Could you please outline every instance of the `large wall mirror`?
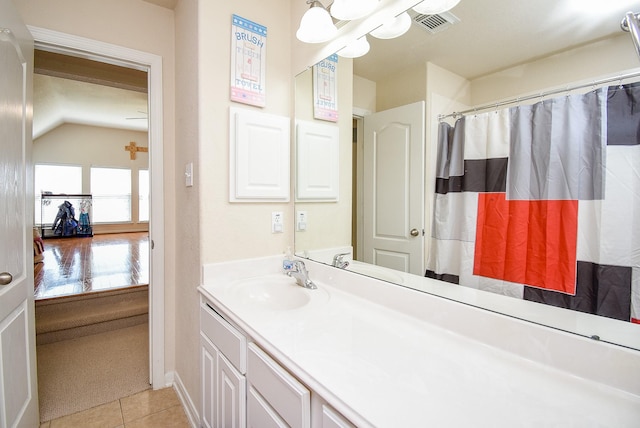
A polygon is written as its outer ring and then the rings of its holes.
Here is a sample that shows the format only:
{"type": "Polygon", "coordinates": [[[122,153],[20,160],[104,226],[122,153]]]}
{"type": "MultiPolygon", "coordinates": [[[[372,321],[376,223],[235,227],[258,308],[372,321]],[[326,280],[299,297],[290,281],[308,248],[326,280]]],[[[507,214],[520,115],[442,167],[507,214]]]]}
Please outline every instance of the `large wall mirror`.
{"type": "MultiPolygon", "coordinates": [[[[625,0],[598,1],[544,0],[523,3],[506,0],[462,0],[451,11],[426,17],[409,9],[412,25],[406,33],[396,39],[379,39],[367,34],[370,51],[359,58],[338,57],[335,76],[338,121],[319,119],[313,109],[319,86],[317,71],[312,66],[295,78],[296,162],[295,254],[303,257],[429,293],[581,335],[640,350],[640,324],[526,300],[516,292],[486,287],[455,285],[441,279],[424,278],[435,246],[432,239],[436,193],[438,129],[444,121],[452,127],[459,118],[493,111],[497,113],[516,105],[528,105],[558,97],[588,93],[604,87],[629,85],[640,80],[640,63],[631,36],[619,27],[626,13],[638,7],[637,2],[625,0]]],[[[640,281],[632,280],[630,293],[640,295],[640,281]]],[[[628,215],[632,230],[639,229],[631,211],[628,215]]],[[[640,267],[637,263],[628,268],[634,272],[640,267]]]]}

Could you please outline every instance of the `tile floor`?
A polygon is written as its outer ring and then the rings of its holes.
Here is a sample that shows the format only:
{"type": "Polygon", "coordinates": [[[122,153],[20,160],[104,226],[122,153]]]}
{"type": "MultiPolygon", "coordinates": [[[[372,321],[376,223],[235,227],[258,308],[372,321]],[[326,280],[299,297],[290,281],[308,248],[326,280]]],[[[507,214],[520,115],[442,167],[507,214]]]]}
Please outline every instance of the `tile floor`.
{"type": "Polygon", "coordinates": [[[49,421],[41,424],[40,428],[144,428],[150,427],[157,428],[191,428],[190,424],[181,404],[173,388],[170,387],[154,391],[148,390],[84,411],[49,421]]]}
{"type": "Polygon", "coordinates": [[[149,283],[149,232],[135,232],[134,233],[102,234],[91,237],[56,238],[44,239],[43,263],[35,264],[35,299],[45,299],[149,283]]]}

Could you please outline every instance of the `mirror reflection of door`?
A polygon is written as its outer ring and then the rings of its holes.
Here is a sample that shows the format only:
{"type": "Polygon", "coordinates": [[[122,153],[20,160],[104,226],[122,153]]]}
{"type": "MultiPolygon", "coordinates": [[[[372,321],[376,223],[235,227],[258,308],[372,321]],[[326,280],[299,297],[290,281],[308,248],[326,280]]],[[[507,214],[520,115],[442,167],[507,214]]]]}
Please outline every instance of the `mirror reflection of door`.
{"type": "Polygon", "coordinates": [[[363,234],[361,254],[361,261],[419,275],[423,273],[424,255],[424,151],[425,120],[424,102],[418,102],[365,116],[364,120],[363,211],[363,234]]]}

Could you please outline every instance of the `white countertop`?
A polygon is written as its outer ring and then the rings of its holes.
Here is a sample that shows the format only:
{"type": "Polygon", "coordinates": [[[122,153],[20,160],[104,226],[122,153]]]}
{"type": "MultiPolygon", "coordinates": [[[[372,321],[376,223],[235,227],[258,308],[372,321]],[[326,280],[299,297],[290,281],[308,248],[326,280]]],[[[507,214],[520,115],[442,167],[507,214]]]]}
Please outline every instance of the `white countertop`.
{"type": "Polygon", "coordinates": [[[359,426],[392,427],[484,427],[640,427],[640,352],[585,340],[559,332],[532,333],[532,328],[542,328],[453,302],[433,301],[433,296],[308,262],[312,279],[319,285],[311,304],[298,309],[281,311],[257,310],[230,297],[229,284],[244,276],[278,275],[278,258],[259,261],[236,262],[205,267],[202,293],[268,352],[281,361],[296,376],[359,426]],[[592,362],[592,372],[603,372],[614,381],[605,383],[580,375],[583,365],[586,374],[592,362]],[[494,334],[490,346],[482,335],[469,335],[483,323],[485,334],[494,334]],[[513,351],[514,342],[527,335],[522,343],[533,343],[532,348],[513,351]],[[559,334],[564,336],[565,349],[553,349],[559,334]],[[573,372],[561,369],[573,360],[578,368],[573,372]],[[503,338],[506,346],[495,346],[503,338]]]}

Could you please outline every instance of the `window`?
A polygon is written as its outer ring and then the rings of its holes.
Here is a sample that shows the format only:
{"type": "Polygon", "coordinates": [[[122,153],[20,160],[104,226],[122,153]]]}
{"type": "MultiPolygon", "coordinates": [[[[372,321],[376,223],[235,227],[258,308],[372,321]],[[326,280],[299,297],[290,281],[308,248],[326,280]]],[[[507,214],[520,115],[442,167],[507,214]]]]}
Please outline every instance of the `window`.
{"type": "Polygon", "coordinates": [[[106,223],[131,222],[131,169],[107,168],[91,167],[91,191],[93,198],[93,223],[106,223]]]}
{"type": "Polygon", "coordinates": [[[54,219],[58,210],[57,206],[41,206],[41,192],[72,194],[82,194],[82,167],[80,166],[45,164],[35,164],[34,169],[34,183],[35,203],[34,212],[35,216],[34,220],[35,224],[40,224],[44,215],[44,219],[54,219]]]}
{"type": "Polygon", "coordinates": [[[149,222],[149,189],[150,185],[149,178],[149,170],[139,170],[138,179],[138,197],[139,201],[138,216],[138,222],[149,222]]]}

